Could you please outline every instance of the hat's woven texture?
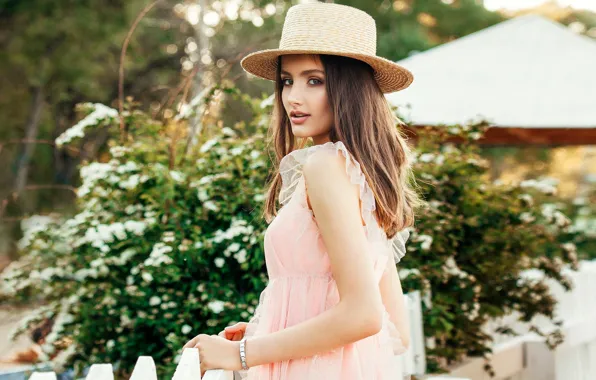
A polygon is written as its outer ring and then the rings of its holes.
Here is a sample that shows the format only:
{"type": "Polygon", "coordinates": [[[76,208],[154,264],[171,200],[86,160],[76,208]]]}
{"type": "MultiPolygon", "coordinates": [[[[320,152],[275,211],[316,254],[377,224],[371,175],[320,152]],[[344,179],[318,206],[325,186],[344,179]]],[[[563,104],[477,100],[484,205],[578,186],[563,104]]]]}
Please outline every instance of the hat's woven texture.
{"type": "Polygon", "coordinates": [[[289,9],[286,16],[278,49],[263,50],[249,54],[241,60],[241,65],[244,70],[256,76],[270,80],[275,80],[277,59],[280,55],[293,54],[324,54],[346,56],[366,62],[373,68],[375,78],[382,92],[387,93],[402,90],[409,86],[413,80],[413,75],[406,69],[387,59],[376,56],[376,25],[374,19],[364,11],[348,6],[330,3],[323,3],[317,2],[297,5],[289,9]]]}

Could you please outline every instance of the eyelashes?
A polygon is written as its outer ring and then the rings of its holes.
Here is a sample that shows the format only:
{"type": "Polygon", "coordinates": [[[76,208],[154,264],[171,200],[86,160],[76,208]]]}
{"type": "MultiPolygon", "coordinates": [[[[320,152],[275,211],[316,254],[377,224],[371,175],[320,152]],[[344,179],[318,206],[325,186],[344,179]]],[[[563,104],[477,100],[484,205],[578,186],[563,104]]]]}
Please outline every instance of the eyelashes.
{"type": "MultiPolygon", "coordinates": [[[[323,84],[323,81],[317,78],[310,78],[308,81],[308,82],[313,81],[319,82],[312,85],[318,85],[323,84]]],[[[292,80],[289,78],[283,78],[280,81],[280,83],[282,86],[286,86],[286,81],[292,80]]]]}

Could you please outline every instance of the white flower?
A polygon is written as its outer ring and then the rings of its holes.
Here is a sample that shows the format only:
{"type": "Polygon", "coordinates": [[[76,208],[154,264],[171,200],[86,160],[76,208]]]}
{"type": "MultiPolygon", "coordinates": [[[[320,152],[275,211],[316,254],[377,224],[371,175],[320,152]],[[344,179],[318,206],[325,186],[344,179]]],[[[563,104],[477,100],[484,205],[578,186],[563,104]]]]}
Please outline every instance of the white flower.
{"type": "Polygon", "coordinates": [[[221,130],[224,135],[229,136],[235,136],[236,134],[236,132],[232,129],[228,127],[225,127],[221,130]]]}
{"type": "Polygon", "coordinates": [[[127,161],[125,164],[121,165],[116,168],[116,172],[120,174],[124,174],[125,173],[139,170],[138,166],[135,162],[131,161],[127,161]]]}
{"type": "Polygon", "coordinates": [[[573,200],[573,205],[579,206],[586,205],[588,204],[588,200],[587,197],[578,197],[573,200]]]}
{"type": "Polygon", "coordinates": [[[520,220],[525,223],[530,223],[534,221],[535,219],[535,217],[529,212],[525,212],[521,214],[520,215],[520,220]]]}
{"type": "Polygon", "coordinates": [[[115,344],[114,340],[108,340],[106,344],[106,348],[112,350],[110,349],[114,348],[115,344]]]}
{"type": "Polygon", "coordinates": [[[142,278],[147,282],[149,282],[153,281],[153,276],[149,273],[146,272],[142,273],[142,278]]]}
{"type": "Polygon", "coordinates": [[[127,236],[124,224],[119,222],[117,222],[110,225],[112,232],[112,233],[117,239],[122,240],[126,239],[127,236]]]}
{"type": "Polygon", "coordinates": [[[434,154],[430,153],[425,153],[421,155],[420,154],[419,161],[427,163],[433,161],[435,158],[434,154]]]}
{"type": "Polygon", "coordinates": [[[523,194],[519,196],[518,197],[518,198],[525,202],[528,206],[532,206],[533,204],[533,197],[529,194],[523,194]]]}
{"type": "Polygon", "coordinates": [[[526,188],[524,187],[534,188],[546,194],[554,195],[558,192],[556,187],[557,181],[556,179],[550,179],[546,178],[548,179],[543,179],[539,181],[533,179],[522,181],[520,184],[521,187],[526,188]]]}
{"type": "Polygon", "coordinates": [[[235,147],[231,149],[230,150],[230,154],[234,156],[238,156],[238,155],[242,154],[243,150],[243,147],[241,146],[237,147],[235,147]]]}
{"type": "Polygon", "coordinates": [[[184,173],[177,171],[172,170],[171,172],[170,170],[170,175],[174,181],[178,182],[182,182],[186,179],[186,175],[184,173]]]}
{"type": "Polygon", "coordinates": [[[111,156],[116,158],[123,157],[126,152],[130,152],[132,150],[131,149],[126,147],[120,146],[114,146],[109,149],[111,156]]]}
{"type": "Polygon", "coordinates": [[[146,225],[144,222],[136,221],[129,220],[129,221],[124,222],[124,227],[126,231],[131,232],[138,236],[143,235],[146,225]]]}
{"type": "Polygon", "coordinates": [[[152,296],[149,301],[149,305],[154,306],[159,305],[161,303],[161,299],[160,298],[156,296],[152,296]]]}
{"type": "Polygon", "coordinates": [[[168,232],[164,232],[162,239],[162,241],[168,243],[166,242],[171,242],[175,241],[175,236],[174,232],[170,231],[166,231],[168,232]]]}
{"type": "Polygon", "coordinates": [[[570,253],[572,252],[576,252],[577,248],[575,244],[570,242],[569,242],[561,245],[563,249],[570,253]]]}
{"type": "Polygon", "coordinates": [[[274,94],[272,95],[271,95],[267,98],[262,101],[261,100],[260,106],[263,110],[265,108],[273,105],[274,98],[274,94]]]}
{"type": "Polygon", "coordinates": [[[557,210],[553,213],[554,221],[555,219],[555,224],[560,227],[564,227],[569,225],[571,224],[571,220],[561,212],[557,210]]]}
{"type": "Polygon", "coordinates": [[[416,239],[416,241],[422,241],[421,248],[423,250],[429,250],[432,244],[433,240],[432,236],[426,235],[419,235],[416,239]]]}
{"type": "Polygon", "coordinates": [[[209,196],[206,190],[204,189],[199,189],[197,192],[197,196],[200,201],[202,202],[206,202],[209,198],[209,196]]]}
{"type": "Polygon", "coordinates": [[[73,126],[62,133],[55,141],[56,145],[59,147],[77,137],[82,138],[85,134],[85,129],[90,126],[98,125],[101,121],[110,120],[116,118],[118,114],[117,110],[111,108],[99,103],[87,103],[84,105],[94,108],[92,112],[73,126]]]}
{"type": "Polygon", "coordinates": [[[225,263],[225,259],[219,257],[214,260],[215,264],[218,268],[222,268],[223,267],[225,263]]]}
{"type": "Polygon", "coordinates": [[[128,178],[120,181],[119,184],[120,187],[128,190],[136,188],[137,186],[140,182],[140,176],[137,174],[133,174],[128,178]]]}
{"type": "Polygon", "coordinates": [[[398,272],[399,278],[403,280],[407,278],[410,275],[420,275],[420,273],[418,269],[400,269],[398,272]]]}
{"type": "Polygon", "coordinates": [[[218,142],[216,138],[209,140],[202,145],[200,149],[199,149],[201,153],[204,153],[208,151],[218,142]]]}
{"type": "Polygon", "coordinates": [[[457,265],[453,257],[449,257],[443,266],[443,270],[447,273],[457,277],[464,278],[468,277],[468,274],[460,269],[457,265]]]}
{"type": "Polygon", "coordinates": [[[38,232],[45,230],[48,224],[56,220],[50,216],[33,215],[32,217],[26,218],[21,221],[21,228],[23,232],[23,237],[19,240],[18,245],[19,249],[23,249],[29,245],[33,236],[38,232]]]}
{"type": "Polygon", "coordinates": [[[182,326],[181,330],[182,334],[186,335],[192,331],[192,330],[191,326],[185,324],[185,325],[182,326]]]}
{"type": "Polygon", "coordinates": [[[246,255],[247,253],[245,249],[242,249],[236,254],[234,256],[240,264],[246,262],[246,255]]]}
{"type": "Polygon", "coordinates": [[[207,306],[210,309],[215,313],[219,314],[224,308],[224,302],[222,301],[217,300],[215,301],[209,302],[207,306]]]}
{"type": "Polygon", "coordinates": [[[159,242],[154,245],[151,253],[149,257],[144,261],[144,265],[149,266],[158,266],[162,264],[169,264],[173,263],[172,257],[165,255],[170,252],[174,249],[162,242],[159,242]]]}
{"type": "Polygon", "coordinates": [[[209,210],[214,211],[219,211],[219,209],[218,205],[214,202],[210,200],[208,201],[203,203],[203,207],[209,210]]]}

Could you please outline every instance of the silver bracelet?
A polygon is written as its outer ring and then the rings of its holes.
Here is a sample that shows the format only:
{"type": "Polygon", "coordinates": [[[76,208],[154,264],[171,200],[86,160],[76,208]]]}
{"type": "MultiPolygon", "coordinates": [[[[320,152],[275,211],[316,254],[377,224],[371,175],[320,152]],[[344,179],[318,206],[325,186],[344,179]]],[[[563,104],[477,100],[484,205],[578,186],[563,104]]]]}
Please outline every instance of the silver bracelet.
{"type": "Polygon", "coordinates": [[[249,369],[246,363],[245,345],[246,341],[246,337],[245,337],[241,339],[240,344],[240,356],[242,368],[243,370],[247,370],[249,369]]]}

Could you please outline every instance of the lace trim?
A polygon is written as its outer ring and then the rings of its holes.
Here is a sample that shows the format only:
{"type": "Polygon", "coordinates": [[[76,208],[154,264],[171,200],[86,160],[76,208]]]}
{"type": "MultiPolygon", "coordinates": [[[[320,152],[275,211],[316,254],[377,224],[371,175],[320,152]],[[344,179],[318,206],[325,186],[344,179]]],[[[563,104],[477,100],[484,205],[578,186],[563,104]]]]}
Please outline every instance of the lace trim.
{"type": "Polygon", "coordinates": [[[409,237],[409,231],[405,229],[397,233],[392,239],[388,239],[384,231],[378,225],[374,216],[374,212],[376,208],[376,204],[373,192],[367,182],[364,174],[359,163],[351,154],[341,140],[336,142],[329,142],[292,151],[281,159],[279,169],[282,180],[282,186],[279,196],[279,201],[282,207],[289,203],[296,191],[303,176],[302,168],[309,156],[317,151],[322,149],[330,151],[336,154],[343,154],[346,160],[346,171],[351,183],[358,185],[361,203],[361,215],[364,222],[369,240],[385,243],[392,255],[395,263],[399,262],[406,252],[406,248],[405,244],[409,237]]]}

